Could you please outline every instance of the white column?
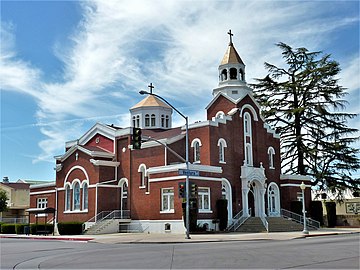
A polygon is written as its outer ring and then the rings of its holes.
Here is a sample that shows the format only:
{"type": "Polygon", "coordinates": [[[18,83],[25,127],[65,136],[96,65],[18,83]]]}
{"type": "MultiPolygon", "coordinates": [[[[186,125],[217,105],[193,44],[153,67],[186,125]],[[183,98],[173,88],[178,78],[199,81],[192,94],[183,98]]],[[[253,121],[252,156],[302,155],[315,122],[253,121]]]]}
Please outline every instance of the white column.
{"type": "Polygon", "coordinates": [[[247,188],[243,188],[242,191],[242,201],[243,211],[243,215],[247,217],[249,216],[248,207],[248,195],[249,189],[247,188]]]}
{"type": "Polygon", "coordinates": [[[260,205],[259,205],[260,207],[259,216],[263,216],[264,218],[266,216],[265,209],[265,197],[266,189],[262,188],[259,190],[260,196],[260,205]]]}

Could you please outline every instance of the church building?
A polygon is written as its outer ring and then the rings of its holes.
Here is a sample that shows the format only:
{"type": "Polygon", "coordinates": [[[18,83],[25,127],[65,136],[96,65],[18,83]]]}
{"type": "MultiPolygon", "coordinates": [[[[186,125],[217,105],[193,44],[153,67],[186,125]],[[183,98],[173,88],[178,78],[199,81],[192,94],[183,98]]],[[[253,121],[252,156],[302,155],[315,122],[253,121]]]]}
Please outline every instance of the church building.
{"type": "MultiPolygon", "coordinates": [[[[31,186],[31,208],[52,207],[56,209],[55,222],[76,221],[84,222],[89,230],[104,221],[104,217],[111,217],[113,221],[106,225],[96,226],[99,231],[117,232],[124,226],[130,231],[181,233],[185,232],[182,204],[184,200],[180,188],[187,176],[179,174],[179,170],[186,169],[185,157],[186,147],[186,126],[172,127],[173,108],[152,93],[154,87],[150,84],[150,94],[130,109],[130,127],[123,128],[98,122],[79,138],[66,142],[64,154],[56,156],[56,179],[55,183],[31,186]],[[140,149],[132,149],[132,132],[134,127],[141,129],[143,140],[140,149]]],[[[298,200],[301,193],[300,183],[304,182],[309,188],[311,180],[301,175],[281,175],[280,152],[280,139],[278,134],[266,124],[261,114],[260,107],[253,96],[253,90],[247,85],[245,64],[235,48],[230,30],[230,41],[218,68],[219,83],[212,91],[213,98],[206,108],[207,120],[188,124],[189,166],[190,170],[198,171],[198,175],[190,176],[190,183],[197,186],[198,225],[216,231],[217,201],[223,199],[227,202],[227,217],[229,226],[242,217],[253,216],[263,218],[281,215],[281,209],[291,210],[291,201],[298,200]]],[[[310,204],[310,188],[305,190],[306,206],[310,204]]]]}

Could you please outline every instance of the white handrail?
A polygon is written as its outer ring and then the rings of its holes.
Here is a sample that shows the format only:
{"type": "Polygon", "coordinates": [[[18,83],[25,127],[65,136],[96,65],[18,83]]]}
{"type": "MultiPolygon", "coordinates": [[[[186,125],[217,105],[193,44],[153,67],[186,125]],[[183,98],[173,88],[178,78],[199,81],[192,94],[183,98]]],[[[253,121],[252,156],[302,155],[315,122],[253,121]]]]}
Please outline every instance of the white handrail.
{"type": "Polygon", "coordinates": [[[269,233],[268,222],[264,216],[261,216],[260,218],[263,224],[266,229],[267,233],[268,231],[269,233]]]}
{"type": "MultiPolygon", "coordinates": [[[[289,218],[298,223],[303,224],[304,224],[303,216],[285,209],[281,209],[281,216],[287,218],[289,218]]],[[[307,224],[310,227],[317,229],[319,229],[321,225],[320,222],[310,218],[306,218],[307,224]]]]}

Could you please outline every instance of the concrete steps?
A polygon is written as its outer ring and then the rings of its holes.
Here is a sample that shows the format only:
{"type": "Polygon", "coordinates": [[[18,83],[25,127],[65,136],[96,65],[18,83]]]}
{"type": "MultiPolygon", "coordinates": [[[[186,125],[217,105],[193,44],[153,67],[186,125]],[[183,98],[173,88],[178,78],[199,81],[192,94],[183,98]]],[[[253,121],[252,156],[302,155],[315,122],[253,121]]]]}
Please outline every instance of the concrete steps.
{"type": "Polygon", "coordinates": [[[262,232],[266,232],[266,229],[263,224],[260,218],[258,217],[249,217],[237,230],[237,232],[246,232],[253,233],[262,232]]]}
{"type": "Polygon", "coordinates": [[[127,224],[131,222],[131,220],[119,219],[105,219],[98,222],[97,222],[86,230],[85,230],[83,234],[88,235],[108,234],[120,232],[119,231],[120,224],[127,224]]]}
{"type": "Polygon", "coordinates": [[[303,225],[292,220],[281,217],[267,217],[266,219],[268,222],[268,226],[269,232],[285,232],[298,231],[302,231],[303,229],[303,225]]]}

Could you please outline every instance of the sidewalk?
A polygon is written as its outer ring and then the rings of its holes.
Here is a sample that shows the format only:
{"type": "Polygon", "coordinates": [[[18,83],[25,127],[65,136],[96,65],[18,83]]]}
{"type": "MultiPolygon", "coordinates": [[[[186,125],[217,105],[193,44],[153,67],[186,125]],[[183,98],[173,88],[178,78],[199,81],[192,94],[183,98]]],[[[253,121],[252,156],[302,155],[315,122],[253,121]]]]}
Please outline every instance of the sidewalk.
{"type": "Polygon", "coordinates": [[[271,240],[287,240],[308,237],[314,237],[331,235],[360,233],[360,228],[326,228],[312,231],[307,235],[302,234],[302,232],[283,232],[261,233],[229,233],[207,234],[191,234],[191,239],[185,239],[185,234],[170,234],[164,233],[165,234],[126,233],[122,233],[99,235],[54,236],[50,235],[48,236],[32,235],[13,235],[0,234],[0,238],[36,239],[43,240],[81,241],[86,242],[92,242],[108,244],[143,243],[188,243],[211,242],[242,241],[271,240]]]}

